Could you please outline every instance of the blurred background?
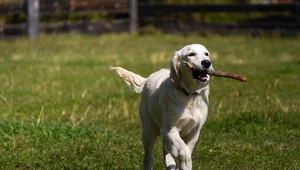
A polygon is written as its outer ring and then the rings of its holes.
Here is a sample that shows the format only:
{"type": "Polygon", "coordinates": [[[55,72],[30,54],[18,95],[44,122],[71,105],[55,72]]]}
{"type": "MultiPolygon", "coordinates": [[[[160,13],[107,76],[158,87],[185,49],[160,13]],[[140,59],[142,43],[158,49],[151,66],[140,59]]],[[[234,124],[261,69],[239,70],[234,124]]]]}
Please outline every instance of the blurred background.
{"type": "Polygon", "coordinates": [[[0,38],[4,39],[28,35],[35,40],[40,33],[50,34],[75,32],[91,34],[99,34],[115,32],[127,32],[143,34],[159,32],[174,33],[181,33],[194,32],[202,34],[216,33],[219,34],[249,34],[253,35],[270,34],[277,34],[287,36],[294,36],[300,33],[300,0],[160,0],[143,0],[139,1],[135,0],[0,0],[0,38]]]}

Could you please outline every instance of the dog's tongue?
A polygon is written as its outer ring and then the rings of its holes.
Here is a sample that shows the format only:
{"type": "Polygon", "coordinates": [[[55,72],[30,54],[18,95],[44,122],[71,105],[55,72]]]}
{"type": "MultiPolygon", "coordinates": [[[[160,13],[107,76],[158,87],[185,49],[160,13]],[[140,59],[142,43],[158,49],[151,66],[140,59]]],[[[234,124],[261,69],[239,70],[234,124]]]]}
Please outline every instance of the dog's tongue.
{"type": "Polygon", "coordinates": [[[208,78],[206,73],[201,73],[199,76],[200,79],[204,81],[208,80],[206,79],[208,78]]]}
{"type": "Polygon", "coordinates": [[[194,74],[194,78],[195,80],[206,81],[208,77],[206,73],[207,72],[195,72],[194,74]]]}

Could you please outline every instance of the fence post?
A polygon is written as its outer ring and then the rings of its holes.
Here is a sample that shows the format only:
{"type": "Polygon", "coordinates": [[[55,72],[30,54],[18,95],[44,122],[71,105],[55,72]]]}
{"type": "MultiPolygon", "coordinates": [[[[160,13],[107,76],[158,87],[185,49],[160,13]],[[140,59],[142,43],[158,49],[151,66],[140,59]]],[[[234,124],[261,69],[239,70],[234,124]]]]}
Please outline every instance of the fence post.
{"type": "Polygon", "coordinates": [[[130,23],[129,28],[129,32],[132,34],[136,33],[136,32],[138,25],[138,4],[137,0],[129,0],[129,25],[130,23]]]}
{"type": "Polygon", "coordinates": [[[39,0],[27,0],[27,26],[29,37],[34,40],[38,39],[39,35],[39,0]]]}

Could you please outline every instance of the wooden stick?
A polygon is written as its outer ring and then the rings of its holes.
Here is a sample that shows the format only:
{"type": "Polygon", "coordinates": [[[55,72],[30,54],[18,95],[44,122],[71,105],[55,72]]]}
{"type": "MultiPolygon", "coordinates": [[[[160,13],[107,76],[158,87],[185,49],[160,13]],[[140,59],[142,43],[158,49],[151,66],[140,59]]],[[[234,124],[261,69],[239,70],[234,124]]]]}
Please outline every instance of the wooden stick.
{"type": "Polygon", "coordinates": [[[244,76],[233,73],[226,72],[220,71],[208,71],[207,74],[218,77],[223,77],[235,79],[243,82],[247,82],[247,78],[244,76]]]}
{"type": "MultiPolygon", "coordinates": [[[[244,76],[233,73],[231,73],[220,71],[207,71],[207,74],[212,76],[221,77],[230,78],[238,80],[243,82],[247,82],[247,78],[244,76]]],[[[193,70],[199,71],[194,65],[188,62],[184,61],[182,62],[189,68],[193,70]]]]}

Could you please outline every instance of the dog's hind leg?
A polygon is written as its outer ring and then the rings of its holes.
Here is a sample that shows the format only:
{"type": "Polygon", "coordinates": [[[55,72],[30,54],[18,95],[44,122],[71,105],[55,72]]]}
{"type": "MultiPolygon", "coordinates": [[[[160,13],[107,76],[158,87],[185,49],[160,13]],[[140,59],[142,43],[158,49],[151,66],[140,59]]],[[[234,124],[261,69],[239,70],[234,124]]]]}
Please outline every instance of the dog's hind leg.
{"type": "Polygon", "coordinates": [[[152,152],[154,145],[156,137],[159,135],[160,131],[159,127],[157,126],[152,118],[145,109],[147,107],[143,107],[143,103],[144,103],[142,100],[141,105],[139,113],[140,111],[140,117],[142,125],[142,139],[144,150],[144,170],[152,170],[153,162],[152,152]]]}
{"type": "Polygon", "coordinates": [[[152,130],[144,129],[143,130],[142,138],[144,150],[144,170],[152,170],[153,162],[152,152],[155,141],[157,135],[150,131],[152,130]]]}

